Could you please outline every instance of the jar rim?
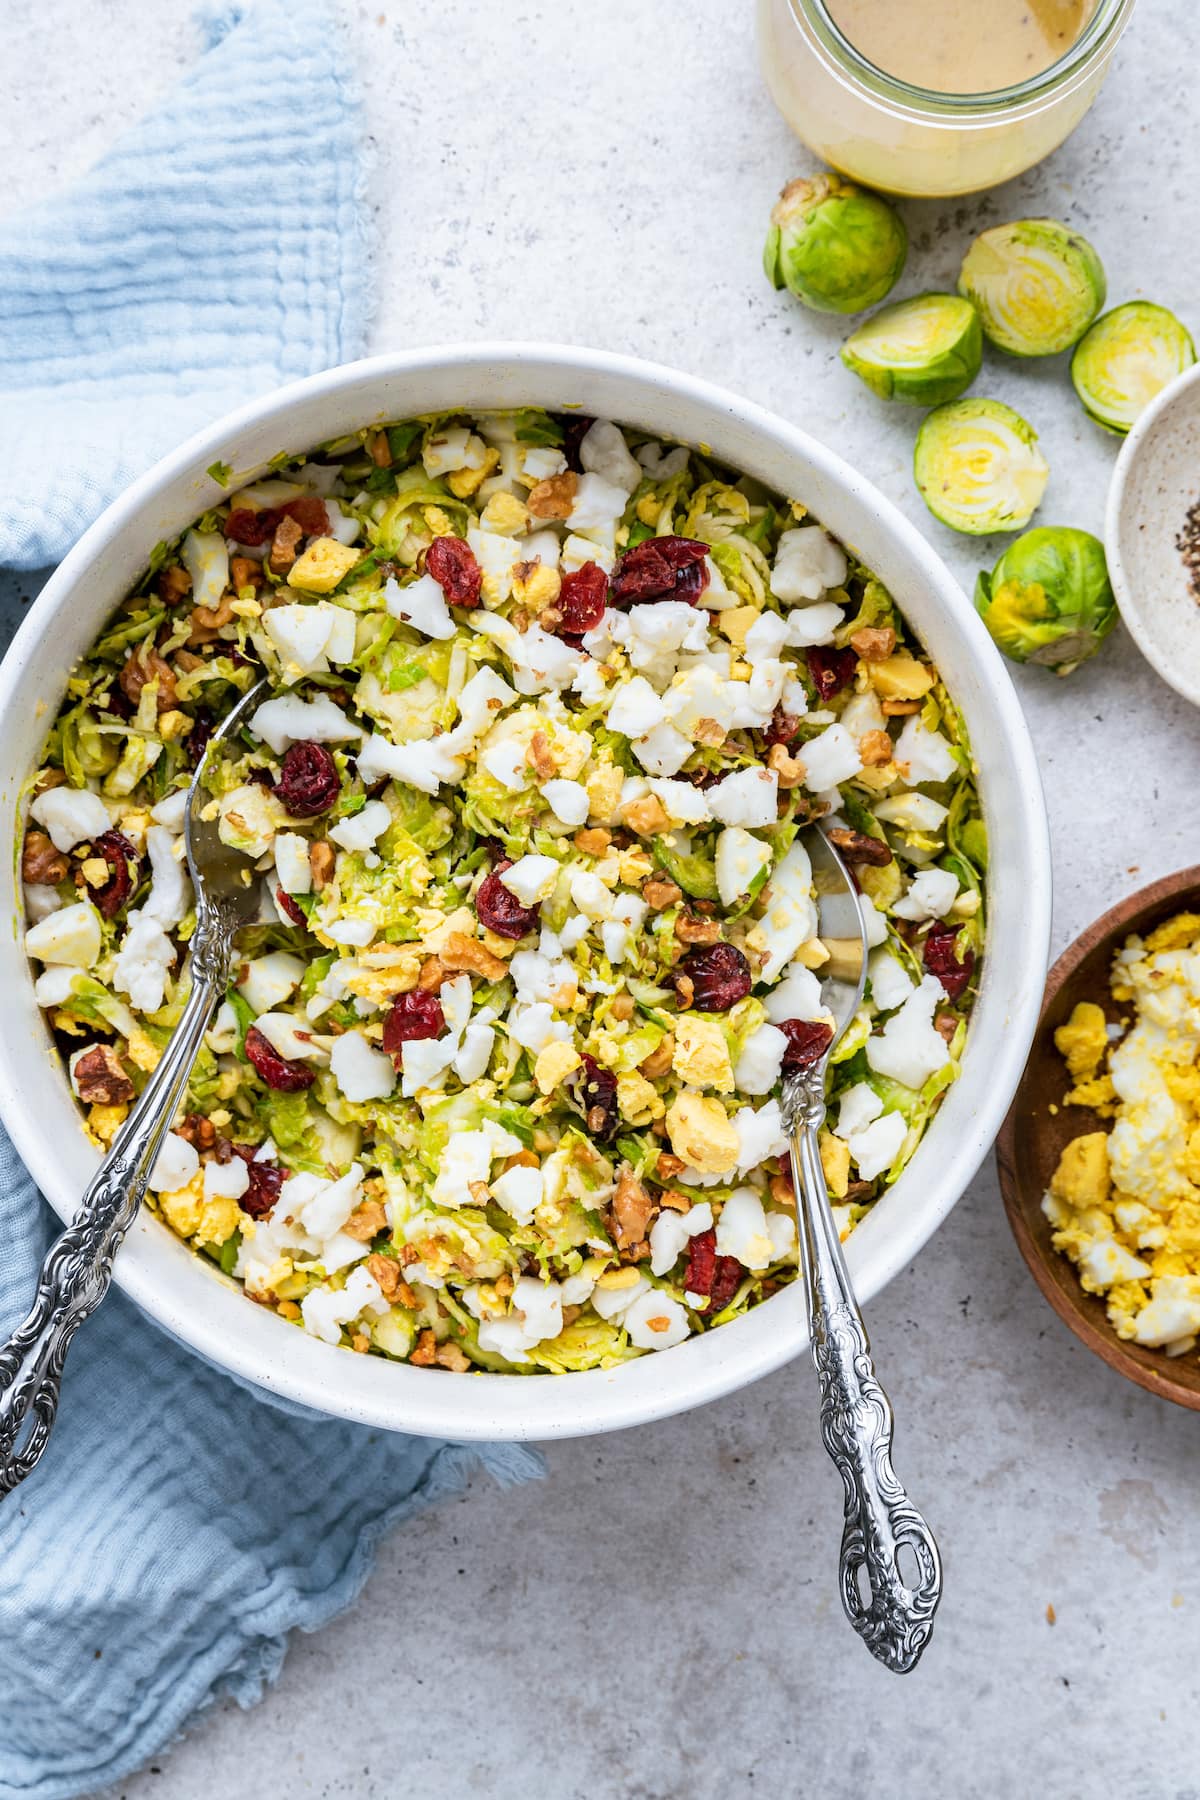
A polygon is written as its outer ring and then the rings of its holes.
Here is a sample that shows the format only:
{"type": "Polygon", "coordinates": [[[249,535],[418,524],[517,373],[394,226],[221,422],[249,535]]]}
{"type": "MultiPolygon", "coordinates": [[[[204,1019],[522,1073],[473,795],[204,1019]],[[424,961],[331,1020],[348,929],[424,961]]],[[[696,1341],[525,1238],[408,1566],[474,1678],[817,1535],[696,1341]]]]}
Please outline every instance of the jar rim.
{"type": "Polygon", "coordinates": [[[1046,97],[1101,55],[1125,26],[1135,0],[1101,0],[1079,36],[1066,52],[1038,74],[1006,87],[963,93],[945,92],[921,87],[891,74],[871,61],[845,36],[828,11],[826,0],[789,0],[794,10],[802,14],[821,40],[822,45],[847,72],[878,97],[921,110],[967,114],[1020,105],[1046,97]]]}

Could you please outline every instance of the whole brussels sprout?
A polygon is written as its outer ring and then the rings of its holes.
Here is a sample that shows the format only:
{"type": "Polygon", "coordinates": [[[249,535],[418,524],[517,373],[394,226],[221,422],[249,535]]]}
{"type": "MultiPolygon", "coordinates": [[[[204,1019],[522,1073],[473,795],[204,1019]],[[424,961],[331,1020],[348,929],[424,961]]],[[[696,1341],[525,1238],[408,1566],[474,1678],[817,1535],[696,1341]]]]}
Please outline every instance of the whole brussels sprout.
{"type": "Polygon", "coordinates": [[[982,364],[982,335],[979,316],[971,302],[955,295],[931,292],[885,306],[855,331],[840,351],[843,363],[881,397],[931,407],[958,397],[976,377],[982,364]]]}
{"type": "Polygon", "coordinates": [[[901,218],[886,201],[829,173],[788,183],[773,208],[763,261],[767,277],[777,289],[785,287],[811,309],[837,313],[862,311],[885,298],[902,271],[907,253],[907,234],[901,218]]]}
{"type": "Polygon", "coordinates": [[[996,645],[1012,660],[1040,665],[1065,676],[1096,652],[1118,617],[1102,543],[1089,532],[1069,527],[1038,527],[1023,534],[1004,552],[990,574],[981,570],[976,583],[974,603],[996,645]]]}
{"type": "Polygon", "coordinates": [[[1123,304],[1098,318],[1075,349],[1071,364],[1071,378],[1079,399],[1091,418],[1104,429],[1119,436],[1127,433],[1150,401],[1177,375],[1196,362],[1196,351],[1190,334],[1174,314],[1154,303],[1140,301],[1123,304]]]}
{"type": "Polygon", "coordinates": [[[1017,530],[1026,525],[1042,498],[1050,472],[1040,451],[1036,432],[1018,413],[1000,401],[986,398],[965,398],[938,407],[925,418],[918,433],[914,453],[914,475],[919,492],[933,515],[956,531],[974,535],[1017,530]]]}
{"type": "Polygon", "coordinates": [[[984,335],[999,348],[1021,358],[1047,356],[1063,351],[1075,343],[1101,309],[1106,295],[1106,278],[1100,258],[1088,241],[1053,219],[1027,219],[992,227],[980,234],[969,249],[961,267],[958,291],[979,309],[984,335]]]}

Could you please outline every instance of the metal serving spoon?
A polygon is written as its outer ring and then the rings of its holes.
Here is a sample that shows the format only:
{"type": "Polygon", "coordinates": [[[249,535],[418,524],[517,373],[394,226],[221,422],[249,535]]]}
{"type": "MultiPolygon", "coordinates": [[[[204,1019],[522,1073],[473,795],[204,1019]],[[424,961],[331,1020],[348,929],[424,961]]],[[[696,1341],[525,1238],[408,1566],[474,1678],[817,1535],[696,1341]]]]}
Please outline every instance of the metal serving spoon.
{"type": "Polygon", "coordinates": [[[155,1159],[180,1102],[196,1055],[219,1002],[224,998],[232,965],[234,934],[257,916],[260,888],[246,857],[220,842],[216,822],[203,820],[200,776],[209,755],[240,728],[247,715],[269,690],[262,679],[249,690],[214,733],[189,786],[185,830],[187,858],[196,896],[197,924],[190,945],[190,991],[178,1023],[159,1062],[82,1199],[76,1217],[46,1253],[32,1309],[0,1352],[0,1496],[14,1489],[34,1467],[45,1449],[55,1417],[65,1357],[77,1327],[100,1305],[111,1283],[114,1256],[138,1211],[155,1159]]]}
{"type": "Polygon", "coordinates": [[[834,1036],[820,1060],[784,1077],[781,1108],[789,1140],[813,1358],[819,1378],[822,1440],[845,1485],[845,1511],[839,1570],[842,1601],[849,1620],[875,1657],[896,1673],[913,1670],[931,1634],[941,1591],[941,1563],[933,1535],[896,1477],[891,1462],[893,1411],[875,1376],[865,1324],[853,1292],[832,1212],[818,1146],[818,1133],[826,1115],[825,1086],[829,1056],[859,1008],[865,986],[867,941],[856,893],[844,863],[820,826],[805,833],[817,896],[820,938],[832,952],[822,984],[822,998],[834,1020],[834,1036]],[[907,1551],[913,1572],[910,1581],[900,1564],[899,1552],[907,1551]]]}

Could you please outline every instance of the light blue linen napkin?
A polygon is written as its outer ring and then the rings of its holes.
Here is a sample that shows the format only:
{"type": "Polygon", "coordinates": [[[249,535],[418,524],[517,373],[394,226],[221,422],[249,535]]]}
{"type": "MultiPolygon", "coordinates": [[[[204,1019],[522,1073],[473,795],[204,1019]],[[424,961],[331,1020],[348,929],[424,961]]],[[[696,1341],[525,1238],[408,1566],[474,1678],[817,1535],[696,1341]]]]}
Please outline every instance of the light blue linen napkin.
{"type": "MultiPolygon", "coordinates": [[[[458,1488],[477,1460],[504,1483],[540,1473],[538,1457],[516,1446],[465,1447],[371,1431],[281,1407],[187,1354],[114,1292],[82,1331],[68,1361],[59,1418],[43,1463],[0,1507],[0,1800],[67,1800],[125,1776],[175,1737],[201,1706],[226,1693],[249,1706],[279,1671],[290,1629],[314,1630],[351,1602],[367,1577],[379,1538],[415,1508],[458,1488]]],[[[209,50],[169,104],[137,128],[71,193],[0,228],[0,564],[37,568],[61,554],[108,499],[175,440],[253,392],[361,353],[369,309],[369,251],[363,223],[358,103],[343,41],[320,0],[262,0],[209,21],[209,50]]],[[[56,1224],[0,1131],[0,1334],[6,1336],[32,1299],[38,1265],[56,1224]]]]}
{"type": "Polygon", "coordinates": [[[118,491],[194,430],[258,393],[362,354],[372,307],[370,217],[364,194],[362,112],[349,39],[322,0],[258,0],[223,6],[203,17],[208,50],[164,106],[143,120],[73,190],[0,221],[0,566],[32,570],[55,562],[118,491]]]}

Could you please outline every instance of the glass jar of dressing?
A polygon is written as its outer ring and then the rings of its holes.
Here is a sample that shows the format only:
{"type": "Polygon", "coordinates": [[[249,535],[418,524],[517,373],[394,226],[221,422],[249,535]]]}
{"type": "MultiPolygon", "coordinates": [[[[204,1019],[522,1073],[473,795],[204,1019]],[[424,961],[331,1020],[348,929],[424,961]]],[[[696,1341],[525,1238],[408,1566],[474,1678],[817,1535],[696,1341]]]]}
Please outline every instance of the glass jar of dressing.
{"type": "Polygon", "coordinates": [[[1096,96],[1135,0],[919,0],[758,0],[759,46],[763,70],[773,98],[793,130],[831,166],[873,188],[904,195],[951,196],[990,187],[1019,174],[1051,153],[1077,125],[1096,96]]]}

